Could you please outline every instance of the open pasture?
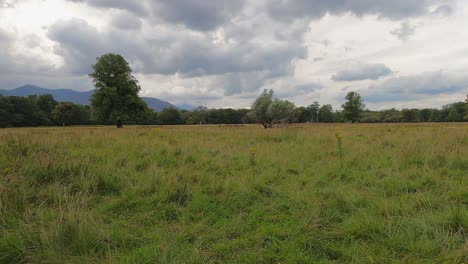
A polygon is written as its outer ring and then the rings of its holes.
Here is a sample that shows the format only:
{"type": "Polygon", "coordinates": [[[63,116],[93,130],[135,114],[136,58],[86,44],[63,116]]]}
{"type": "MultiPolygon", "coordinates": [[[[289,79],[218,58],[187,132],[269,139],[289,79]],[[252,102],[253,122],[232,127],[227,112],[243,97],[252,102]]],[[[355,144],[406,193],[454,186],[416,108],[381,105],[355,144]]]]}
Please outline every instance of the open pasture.
{"type": "Polygon", "coordinates": [[[241,127],[211,126],[126,127],[122,130],[111,127],[85,127],[6,129],[0,130],[0,263],[351,263],[468,263],[468,124],[390,124],[372,125],[358,124],[316,125],[306,124],[276,129],[264,129],[258,125],[241,127]]]}

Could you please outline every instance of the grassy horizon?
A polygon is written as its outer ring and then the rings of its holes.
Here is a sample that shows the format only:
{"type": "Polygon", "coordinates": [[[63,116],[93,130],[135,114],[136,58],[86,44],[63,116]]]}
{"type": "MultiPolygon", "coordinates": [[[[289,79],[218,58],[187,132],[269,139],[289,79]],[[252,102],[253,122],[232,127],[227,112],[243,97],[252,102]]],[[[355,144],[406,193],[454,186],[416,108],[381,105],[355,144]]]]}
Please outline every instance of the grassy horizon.
{"type": "Polygon", "coordinates": [[[351,263],[468,263],[468,123],[425,124],[299,124],[286,128],[266,130],[257,125],[238,127],[211,125],[175,126],[128,126],[122,129],[111,127],[76,127],[0,129],[0,263],[351,263]],[[342,163],[338,143],[339,137],[342,143],[342,163]]]}

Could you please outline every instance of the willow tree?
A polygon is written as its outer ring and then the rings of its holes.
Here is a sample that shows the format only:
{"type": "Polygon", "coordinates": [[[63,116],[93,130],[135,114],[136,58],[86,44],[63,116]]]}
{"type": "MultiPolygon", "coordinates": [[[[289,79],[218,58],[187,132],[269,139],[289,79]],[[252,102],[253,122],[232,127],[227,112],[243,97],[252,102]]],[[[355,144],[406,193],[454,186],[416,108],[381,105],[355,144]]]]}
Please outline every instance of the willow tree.
{"type": "Polygon", "coordinates": [[[273,124],[280,123],[287,123],[294,119],[295,110],[295,105],[290,102],[285,100],[273,99],[273,90],[267,90],[265,89],[260,96],[256,99],[252,105],[250,114],[258,123],[262,124],[264,128],[269,128],[273,127],[273,124]]]}

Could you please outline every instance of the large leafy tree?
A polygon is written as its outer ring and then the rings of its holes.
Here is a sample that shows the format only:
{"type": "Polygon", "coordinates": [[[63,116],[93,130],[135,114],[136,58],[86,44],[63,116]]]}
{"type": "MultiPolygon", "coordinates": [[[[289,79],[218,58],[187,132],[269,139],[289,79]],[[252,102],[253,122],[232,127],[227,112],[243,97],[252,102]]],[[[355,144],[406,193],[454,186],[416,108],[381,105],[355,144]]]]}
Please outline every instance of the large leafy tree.
{"type": "Polygon", "coordinates": [[[289,101],[285,101],[277,99],[273,99],[273,90],[264,90],[260,96],[255,100],[251,108],[251,115],[256,119],[258,123],[262,124],[264,128],[271,128],[275,123],[279,123],[290,122],[295,116],[295,105],[289,101]]]}
{"type": "Polygon", "coordinates": [[[251,108],[251,113],[258,123],[262,124],[265,128],[271,127],[272,119],[270,115],[269,117],[268,110],[269,106],[272,104],[273,100],[273,90],[267,90],[265,89],[262,93],[254,102],[251,108]]]}
{"type": "Polygon", "coordinates": [[[346,99],[345,97],[346,101],[342,106],[343,110],[343,113],[345,120],[350,121],[354,123],[360,120],[361,115],[365,108],[365,103],[364,105],[363,100],[361,97],[358,93],[352,91],[347,94],[346,99]]]}
{"type": "Polygon", "coordinates": [[[331,123],[335,121],[332,105],[328,104],[321,106],[319,112],[319,118],[320,122],[329,123],[331,123]]]}
{"type": "Polygon", "coordinates": [[[293,103],[286,100],[283,100],[275,99],[271,104],[268,109],[268,114],[271,118],[273,121],[273,123],[280,123],[287,122],[287,123],[293,120],[295,116],[294,117],[294,112],[295,106],[293,103]]]}
{"type": "Polygon", "coordinates": [[[141,89],[136,78],[132,75],[132,71],[128,63],[121,55],[110,53],[97,58],[97,62],[93,66],[94,72],[90,74],[96,89],[91,99],[91,103],[93,110],[93,117],[97,120],[103,122],[116,122],[120,120],[137,120],[148,113],[148,108],[146,104],[137,94],[141,89]]]}

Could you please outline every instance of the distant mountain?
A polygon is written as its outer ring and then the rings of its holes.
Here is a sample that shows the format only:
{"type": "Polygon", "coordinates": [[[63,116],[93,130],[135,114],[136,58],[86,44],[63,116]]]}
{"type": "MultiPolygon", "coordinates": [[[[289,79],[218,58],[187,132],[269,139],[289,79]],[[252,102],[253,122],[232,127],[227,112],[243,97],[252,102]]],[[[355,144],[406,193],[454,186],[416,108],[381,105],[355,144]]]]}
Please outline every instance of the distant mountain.
{"type": "Polygon", "coordinates": [[[192,111],[196,109],[197,107],[187,104],[183,103],[185,104],[181,104],[177,105],[177,109],[178,108],[182,110],[192,111]]]}
{"type": "MultiPolygon", "coordinates": [[[[50,94],[54,97],[56,101],[62,102],[66,101],[86,105],[90,104],[90,99],[93,93],[93,90],[82,92],[72,90],[68,89],[48,89],[35,86],[31,85],[26,85],[10,90],[0,90],[0,94],[6,96],[20,96],[37,95],[50,94]]],[[[160,111],[167,107],[176,107],[168,102],[160,100],[155,98],[147,97],[141,97],[147,103],[148,107],[156,111],[160,111]]]]}
{"type": "Polygon", "coordinates": [[[152,109],[157,112],[161,111],[166,108],[172,107],[176,108],[175,107],[174,105],[170,103],[156,98],[148,97],[142,97],[143,100],[147,103],[148,107],[152,109]]]}
{"type": "Polygon", "coordinates": [[[89,100],[94,91],[79,92],[74,90],[64,89],[48,89],[35,86],[31,85],[26,85],[10,90],[0,90],[0,94],[7,96],[19,96],[38,95],[49,94],[53,95],[54,99],[57,101],[67,101],[71,102],[85,105],[90,104],[89,100]]]}

